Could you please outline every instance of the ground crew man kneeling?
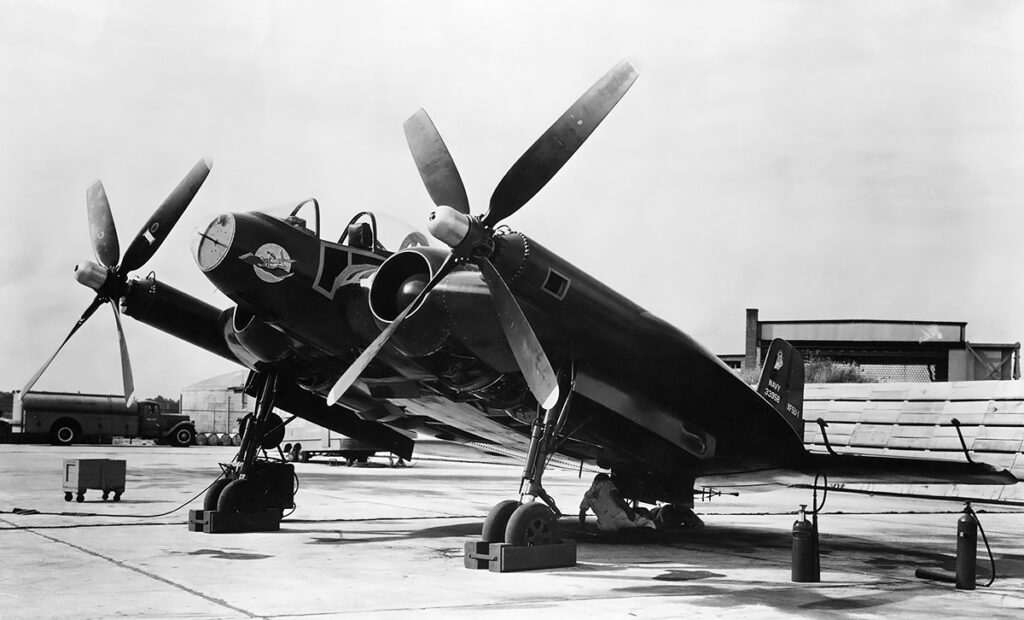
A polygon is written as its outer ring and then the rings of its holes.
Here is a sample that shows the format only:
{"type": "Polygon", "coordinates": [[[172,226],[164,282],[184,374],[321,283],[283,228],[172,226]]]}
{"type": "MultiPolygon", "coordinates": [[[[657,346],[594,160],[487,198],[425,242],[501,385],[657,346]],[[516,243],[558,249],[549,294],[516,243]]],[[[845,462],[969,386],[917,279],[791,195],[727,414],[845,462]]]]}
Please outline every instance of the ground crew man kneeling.
{"type": "Polygon", "coordinates": [[[615,484],[606,473],[599,473],[595,477],[590,489],[586,492],[580,505],[579,520],[582,526],[585,522],[587,511],[592,509],[598,520],[598,528],[603,531],[614,531],[631,528],[646,528],[655,529],[655,523],[651,520],[634,512],[623,498],[615,484]]]}

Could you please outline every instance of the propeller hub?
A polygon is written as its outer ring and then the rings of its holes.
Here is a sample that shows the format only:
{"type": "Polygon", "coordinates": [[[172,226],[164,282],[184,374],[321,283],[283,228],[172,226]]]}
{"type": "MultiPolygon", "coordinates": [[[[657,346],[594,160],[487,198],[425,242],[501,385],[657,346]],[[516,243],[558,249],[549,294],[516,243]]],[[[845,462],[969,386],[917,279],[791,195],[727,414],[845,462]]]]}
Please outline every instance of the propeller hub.
{"type": "Polygon", "coordinates": [[[75,266],[74,278],[80,283],[98,292],[103,288],[107,281],[109,274],[107,269],[91,261],[86,261],[75,266]]]}
{"type": "Polygon", "coordinates": [[[447,206],[439,206],[429,213],[427,228],[434,237],[453,248],[461,244],[469,233],[471,226],[471,220],[469,216],[447,206]]]}

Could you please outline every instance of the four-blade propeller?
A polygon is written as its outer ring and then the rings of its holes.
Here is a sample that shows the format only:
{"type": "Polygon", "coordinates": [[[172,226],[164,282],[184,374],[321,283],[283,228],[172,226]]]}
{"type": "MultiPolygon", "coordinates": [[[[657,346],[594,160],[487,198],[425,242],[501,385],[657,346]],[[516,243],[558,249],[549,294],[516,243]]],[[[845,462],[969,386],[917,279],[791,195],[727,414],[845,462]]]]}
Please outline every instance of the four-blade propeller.
{"type": "MultiPolygon", "coordinates": [[[[627,61],[620,62],[593,85],[513,163],[492,194],[487,212],[481,217],[471,215],[468,197],[456,164],[430,117],[421,109],[403,124],[408,144],[426,189],[437,207],[430,215],[430,233],[453,248],[451,254],[415,297],[345,371],[328,394],[328,402],[334,405],[357,379],[410,314],[459,263],[473,262],[479,269],[490,292],[503,332],[533,396],[544,409],[551,409],[559,399],[559,386],[552,365],[513,293],[491,261],[495,227],[530,201],[575,153],[634,83],[638,74],[627,61]]],[[[111,304],[118,332],[126,403],[133,399],[134,391],[130,362],[120,318],[119,301],[127,292],[127,273],[143,266],[156,252],[210,173],[210,161],[201,159],[149,218],[122,256],[112,215],[103,184],[98,181],[87,190],[88,216],[93,250],[99,265],[90,262],[76,267],[76,279],[98,293],[62,343],[22,389],[23,394],[30,390],[64,346],[105,301],[111,304]]]]}
{"type": "Polygon", "coordinates": [[[406,138],[422,180],[437,209],[431,213],[429,226],[432,234],[453,248],[451,255],[412,301],[363,352],[334,385],[328,396],[328,402],[334,405],[357,379],[414,308],[418,307],[435,286],[460,262],[471,261],[477,265],[489,289],[506,338],[535,400],[545,409],[551,409],[559,399],[557,376],[535,333],[512,292],[489,258],[493,245],[494,227],[525,205],[566,163],[634,83],[638,74],[627,61],[622,61],[608,72],[580,97],[509,169],[492,194],[488,212],[481,218],[471,215],[465,189],[454,160],[429,116],[421,109],[404,124],[406,138]]]}
{"type": "Polygon", "coordinates": [[[129,355],[120,319],[119,300],[127,292],[127,274],[143,266],[156,252],[194,197],[210,172],[211,161],[204,159],[198,162],[156,210],[130,244],[122,259],[114,222],[104,187],[100,181],[96,181],[86,192],[89,223],[93,250],[99,265],[87,263],[76,267],[76,279],[98,292],[96,296],[62,343],[26,384],[21,393],[26,394],[34,385],[70,339],[104,302],[110,302],[118,333],[125,401],[130,404],[134,397],[134,386],[129,355]]]}

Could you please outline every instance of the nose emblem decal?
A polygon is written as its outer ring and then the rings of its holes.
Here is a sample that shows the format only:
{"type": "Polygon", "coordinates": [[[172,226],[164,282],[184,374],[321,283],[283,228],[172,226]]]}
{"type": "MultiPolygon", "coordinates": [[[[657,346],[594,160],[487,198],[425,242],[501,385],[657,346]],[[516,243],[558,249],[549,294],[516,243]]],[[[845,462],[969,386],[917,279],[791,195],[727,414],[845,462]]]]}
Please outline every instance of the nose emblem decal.
{"type": "Polygon", "coordinates": [[[253,265],[255,274],[263,281],[269,283],[277,283],[293,275],[291,271],[291,266],[295,261],[291,259],[288,253],[282,246],[272,243],[265,243],[254,253],[246,253],[238,258],[244,262],[253,265]]]}

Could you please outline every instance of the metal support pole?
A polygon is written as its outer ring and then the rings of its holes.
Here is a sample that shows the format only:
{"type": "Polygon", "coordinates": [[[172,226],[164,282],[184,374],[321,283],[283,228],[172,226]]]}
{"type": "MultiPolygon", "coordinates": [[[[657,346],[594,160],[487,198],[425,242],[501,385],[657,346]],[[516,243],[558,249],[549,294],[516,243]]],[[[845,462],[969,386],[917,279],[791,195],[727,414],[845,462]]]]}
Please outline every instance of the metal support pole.
{"type": "Polygon", "coordinates": [[[562,514],[553,499],[544,490],[542,480],[556,428],[560,428],[564,423],[570,399],[568,395],[563,400],[556,416],[556,407],[543,412],[543,416],[539,414],[532,424],[530,446],[521,481],[520,494],[523,501],[528,497],[539,498],[545,502],[558,517],[562,514]]]}
{"type": "Polygon", "coordinates": [[[273,409],[278,376],[276,372],[264,373],[264,381],[259,398],[257,401],[252,419],[246,424],[240,452],[241,460],[239,471],[241,476],[248,475],[259,449],[260,441],[263,435],[265,423],[269,414],[273,409]]]}

